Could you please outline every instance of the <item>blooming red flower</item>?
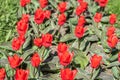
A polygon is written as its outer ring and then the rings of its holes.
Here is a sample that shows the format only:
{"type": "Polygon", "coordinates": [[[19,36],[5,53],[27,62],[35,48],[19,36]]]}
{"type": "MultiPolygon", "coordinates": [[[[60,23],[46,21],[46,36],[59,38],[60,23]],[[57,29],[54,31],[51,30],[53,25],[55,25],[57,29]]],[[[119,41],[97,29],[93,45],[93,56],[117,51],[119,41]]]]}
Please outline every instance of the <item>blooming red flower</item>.
{"type": "Polygon", "coordinates": [[[102,56],[97,56],[99,55],[95,54],[91,57],[90,62],[91,60],[91,67],[94,68],[98,68],[102,59],[102,56]]]}
{"type": "Polygon", "coordinates": [[[66,15],[63,13],[59,15],[58,18],[58,25],[62,26],[66,21],[66,15]]]}
{"type": "Polygon", "coordinates": [[[47,33],[48,34],[43,34],[42,37],[43,44],[41,44],[45,47],[50,47],[52,44],[53,36],[51,34],[47,33]]]}
{"type": "Polygon", "coordinates": [[[76,15],[78,15],[78,16],[85,11],[86,11],[87,7],[88,7],[88,3],[86,2],[81,2],[80,4],[76,9],[76,15]]]}
{"type": "Polygon", "coordinates": [[[24,7],[32,1],[30,0],[20,0],[20,4],[23,8],[24,7]]]}
{"type": "Polygon", "coordinates": [[[28,23],[30,15],[28,14],[23,14],[22,17],[22,22],[24,19],[24,22],[28,23]]]}
{"type": "Polygon", "coordinates": [[[45,10],[44,12],[45,18],[49,19],[51,15],[51,12],[49,10],[45,10]]]}
{"type": "Polygon", "coordinates": [[[61,80],[74,80],[75,77],[77,73],[77,70],[71,70],[68,68],[64,69],[62,69],[60,70],[61,80]]]}
{"type": "Polygon", "coordinates": [[[94,16],[94,21],[98,23],[99,22],[100,22],[102,17],[102,13],[96,13],[94,16]]]}
{"type": "Polygon", "coordinates": [[[19,50],[21,46],[21,42],[18,38],[14,38],[12,41],[12,49],[15,50],[19,50]]]}
{"type": "Polygon", "coordinates": [[[17,24],[17,31],[19,35],[25,35],[28,29],[28,23],[24,22],[26,21],[21,19],[17,24]]]}
{"type": "Polygon", "coordinates": [[[87,29],[81,26],[76,26],[75,31],[74,32],[76,37],[80,38],[83,37],[84,34],[86,30],[87,29]]]}
{"type": "Polygon", "coordinates": [[[32,57],[31,60],[31,62],[32,66],[37,67],[38,67],[41,61],[38,53],[36,52],[35,52],[32,57]]]}
{"type": "Polygon", "coordinates": [[[34,45],[38,46],[39,47],[43,46],[42,45],[42,39],[40,38],[35,38],[34,41],[34,45]]]}
{"type": "Polygon", "coordinates": [[[118,41],[118,40],[117,36],[113,34],[114,35],[109,36],[107,40],[108,46],[109,44],[109,47],[113,48],[117,45],[118,41]]]}
{"type": "Polygon", "coordinates": [[[88,3],[86,2],[81,2],[80,4],[82,8],[82,12],[86,11],[88,6],[88,3]]]}
{"type": "Polygon", "coordinates": [[[79,20],[78,21],[78,26],[85,26],[83,25],[87,22],[86,21],[84,16],[80,16],[79,20]]]}
{"type": "Polygon", "coordinates": [[[79,16],[83,11],[82,7],[81,6],[80,4],[76,9],[75,11],[77,16],[78,15],[79,16]]]}
{"type": "Polygon", "coordinates": [[[80,3],[84,1],[85,0],[76,0],[80,3]]]}
{"type": "Polygon", "coordinates": [[[120,63],[120,51],[118,54],[118,60],[120,63]]]}
{"type": "Polygon", "coordinates": [[[109,20],[110,24],[114,24],[116,21],[116,14],[112,14],[111,13],[110,18],[109,20]]]}
{"type": "Polygon", "coordinates": [[[59,43],[57,49],[58,52],[62,53],[66,51],[67,51],[68,47],[65,43],[59,43]]]}
{"type": "Polygon", "coordinates": [[[35,12],[34,19],[34,21],[38,24],[44,23],[43,22],[45,18],[44,11],[43,10],[39,8],[39,10],[38,8],[35,12]]]}
{"type": "Polygon", "coordinates": [[[48,0],[39,0],[40,6],[41,8],[45,8],[48,4],[48,0]]]}
{"type": "Polygon", "coordinates": [[[8,56],[8,60],[11,67],[14,68],[18,67],[21,63],[22,62],[22,58],[21,58],[16,54],[12,55],[14,56],[8,56]]]}
{"type": "Polygon", "coordinates": [[[5,78],[6,72],[4,68],[0,68],[0,80],[4,80],[5,78]]]}
{"type": "Polygon", "coordinates": [[[68,51],[64,51],[66,52],[60,53],[58,51],[58,55],[60,62],[61,65],[66,66],[70,64],[74,55],[74,53],[69,53],[68,51]]]}
{"type": "Polygon", "coordinates": [[[65,11],[67,7],[67,2],[61,2],[60,4],[59,2],[58,8],[61,13],[65,12],[65,11]]]}
{"type": "Polygon", "coordinates": [[[20,40],[21,45],[23,45],[25,41],[26,40],[24,35],[20,35],[19,37],[18,35],[19,42],[20,40]]]}
{"type": "Polygon", "coordinates": [[[28,80],[28,76],[29,74],[28,70],[18,69],[17,69],[14,77],[15,79],[16,80],[28,80]]]}
{"type": "Polygon", "coordinates": [[[111,26],[107,28],[107,36],[109,37],[115,33],[116,28],[113,26],[111,26]]]}
{"type": "Polygon", "coordinates": [[[109,0],[94,0],[100,5],[98,6],[105,7],[107,5],[108,1],[109,0]]]}

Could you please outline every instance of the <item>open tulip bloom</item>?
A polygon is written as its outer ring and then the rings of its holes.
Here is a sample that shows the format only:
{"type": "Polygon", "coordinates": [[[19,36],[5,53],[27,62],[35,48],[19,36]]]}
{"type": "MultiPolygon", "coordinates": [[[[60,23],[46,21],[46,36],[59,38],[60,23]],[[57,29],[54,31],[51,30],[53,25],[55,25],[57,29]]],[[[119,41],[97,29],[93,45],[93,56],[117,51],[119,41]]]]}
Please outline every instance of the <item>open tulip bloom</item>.
{"type": "MultiPolygon", "coordinates": [[[[14,34],[12,31],[8,33],[2,33],[7,34],[5,43],[0,43],[0,80],[34,80],[32,79],[39,80],[99,80],[120,80],[120,29],[118,25],[119,21],[117,19],[118,15],[114,13],[110,14],[107,5],[110,0],[19,0],[19,5],[17,8],[18,11],[16,15],[17,22],[14,22],[16,31],[14,34]]],[[[8,23],[12,24],[13,20],[8,23]]],[[[7,19],[6,17],[6,22],[8,22],[7,19]]],[[[10,16],[12,16],[11,14],[10,12],[10,16]]],[[[1,26],[0,29],[1,31],[1,26]]]]}

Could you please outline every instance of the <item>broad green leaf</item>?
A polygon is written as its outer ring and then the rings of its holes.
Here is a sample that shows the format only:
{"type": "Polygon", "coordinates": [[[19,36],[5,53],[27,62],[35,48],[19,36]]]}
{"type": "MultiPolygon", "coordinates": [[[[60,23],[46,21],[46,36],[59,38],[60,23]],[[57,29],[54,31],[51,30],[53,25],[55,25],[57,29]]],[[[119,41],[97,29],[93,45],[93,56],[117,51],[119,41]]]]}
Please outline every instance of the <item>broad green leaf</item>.
{"type": "Polygon", "coordinates": [[[101,22],[107,23],[108,21],[109,23],[109,17],[107,16],[103,17],[102,16],[101,22]]]}
{"type": "Polygon", "coordinates": [[[65,36],[61,37],[60,42],[64,42],[76,39],[75,35],[71,34],[66,34],[65,36]]]}
{"type": "Polygon", "coordinates": [[[94,70],[92,78],[92,80],[96,80],[95,79],[98,75],[100,71],[100,69],[96,69],[98,70],[94,70]]]}
{"type": "Polygon", "coordinates": [[[85,39],[89,41],[98,41],[99,40],[97,36],[95,35],[90,35],[92,36],[87,36],[85,39]]]}
{"type": "Polygon", "coordinates": [[[111,68],[109,67],[119,66],[120,64],[120,62],[116,61],[111,63],[106,67],[111,68]]]}
{"type": "Polygon", "coordinates": [[[5,42],[1,44],[0,43],[0,48],[7,49],[7,50],[11,50],[12,52],[12,49],[11,42],[5,42]]]}
{"type": "Polygon", "coordinates": [[[119,76],[119,71],[117,67],[112,67],[112,71],[114,76],[115,76],[115,78],[119,79],[120,75],[119,76]]]}
{"type": "Polygon", "coordinates": [[[31,40],[31,37],[29,36],[28,35],[27,39],[26,39],[24,44],[23,45],[23,49],[27,48],[30,44],[31,40]]]}
{"type": "Polygon", "coordinates": [[[77,49],[73,49],[75,48],[71,49],[75,54],[74,59],[73,57],[73,62],[74,60],[75,64],[79,64],[82,69],[83,69],[87,66],[88,62],[88,58],[85,53],[77,49]]]}

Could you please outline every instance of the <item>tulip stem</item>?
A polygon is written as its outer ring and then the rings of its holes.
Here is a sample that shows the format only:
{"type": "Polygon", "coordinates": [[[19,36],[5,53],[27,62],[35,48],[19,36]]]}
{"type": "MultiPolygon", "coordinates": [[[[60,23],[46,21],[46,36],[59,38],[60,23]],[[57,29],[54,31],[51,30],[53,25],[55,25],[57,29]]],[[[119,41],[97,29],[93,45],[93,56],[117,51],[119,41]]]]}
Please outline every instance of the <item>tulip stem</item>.
{"type": "Polygon", "coordinates": [[[80,41],[81,41],[79,37],[78,39],[78,50],[80,47],[80,41]]]}
{"type": "Polygon", "coordinates": [[[92,80],[94,68],[92,68],[91,76],[90,79],[92,80]]]}

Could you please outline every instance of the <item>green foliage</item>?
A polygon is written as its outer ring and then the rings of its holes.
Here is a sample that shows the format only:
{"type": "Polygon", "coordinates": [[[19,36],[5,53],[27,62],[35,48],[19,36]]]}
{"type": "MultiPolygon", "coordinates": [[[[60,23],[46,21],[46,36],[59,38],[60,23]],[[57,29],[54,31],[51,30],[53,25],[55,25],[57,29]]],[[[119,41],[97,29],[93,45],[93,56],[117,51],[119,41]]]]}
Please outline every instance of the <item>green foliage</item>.
{"type": "Polygon", "coordinates": [[[19,0],[0,0],[0,4],[1,2],[0,7],[0,43],[6,41],[7,41],[12,38],[11,34],[12,36],[15,31],[15,25],[17,21],[17,12],[18,8],[19,0]]]}

